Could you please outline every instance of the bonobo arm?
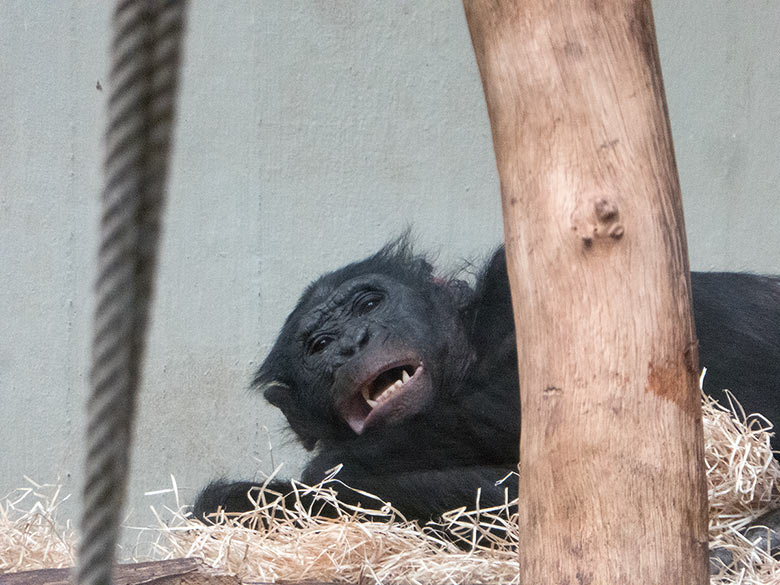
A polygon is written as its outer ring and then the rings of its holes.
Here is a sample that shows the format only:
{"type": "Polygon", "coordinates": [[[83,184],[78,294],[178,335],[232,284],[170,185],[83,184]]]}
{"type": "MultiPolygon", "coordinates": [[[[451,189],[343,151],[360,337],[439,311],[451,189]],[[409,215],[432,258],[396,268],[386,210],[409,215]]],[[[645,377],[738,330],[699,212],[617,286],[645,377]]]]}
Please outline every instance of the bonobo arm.
{"type": "Polygon", "coordinates": [[[262,484],[246,481],[231,482],[224,480],[218,480],[212,482],[199,493],[193,508],[193,516],[202,521],[207,521],[207,516],[214,514],[221,510],[227,513],[241,513],[254,509],[248,495],[251,489],[262,487],[262,484]]]}
{"type": "MultiPolygon", "coordinates": [[[[464,506],[471,508],[476,504],[479,489],[481,507],[491,507],[505,503],[504,489],[508,488],[509,499],[516,499],[518,489],[516,476],[512,475],[500,485],[495,485],[516,468],[517,430],[505,432],[494,427],[496,414],[489,410],[481,411],[478,404],[468,402],[464,405],[451,402],[439,404],[436,417],[420,417],[398,426],[379,429],[348,440],[329,443],[323,446],[306,467],[300,481],[309,486],[321,483],[339,464],[341,468],[328,487],[336,491],[340,502],[369,509],[377,509],[378,501],[358,492],[377,494],[408,519],[431,520],[450,510],[464,506]],[[504,442],[512,446],[500,446],[492,455],[486,444],[504,442]]],[[[259,489],[263,484],[248,481],[232,482],[219,481],[211,484],[199,495],[193,514],[201,519],[221,508],[228,513],[248,512],[254,507],[247,494],[252,488],[259,489]]],[[[270,490],[285,495],[285,507],[290,509],[298,502],[318,514],[333,517],[337,511],[325,501],[314,503],[314,495],[301,490],[294,494],[290,480],[271,480],[266,487],[270,490]]]]}
{"type": "MultiPolygon", "coordinates": [[[[469,467],[404,472],[383,475],[350,477],[348,472],[335,477],[353,489],[372,493],[381,493],[383,499],[406,518],[426,521],[438,518],[445,512],[464,506],[470,509],[476,507],[478,490],[480,508],[498,506],[517,497],[517,477],[506,468],[473,466],[469,467]]],[[[337,488],[339,499],[348,504],[376,508],[378,502],[350,489],[337,488]]]]}
{"type": "MultiPolygon", "coordinates": [[[[351,477],[349,473],[339,473],[333,482],[328,483],[328,487],[336,491],[340,502],[369,509],[377,509],[379,502],[359,492],[382,493],[384,501],[390,504],[406,518],[424,521],[434,519],[446,512],[469,503],[476,505],[478,488],[480,492],[479,506],[484,508],[502,505],[508,500],[515,499],[517,494],[517,478],[504,468],[472,466],[460,468],[396,473],[384,475],[351,477]]],[[[254,489],[260,489],[263,484],[244,481],[232,482],[214,482],[201,492],[195,504],[194,513],[195,517],[202,520],[221,509],[232,514],[253,510],[254,506],[247,493],[254,489]]],[[[285,507],[291,510],[298,500],[307,509],[311,509],[315,515],[335,517],[337,510],[325,500],[315,500],[315,496],[300,489],[294,494],[291,482],[286,480],[273,480],[265,487],[285,496],[285,507]]],[[[307,469],[303,483],[317,483],[318,479],[310,477],[307,469]]],[[[250,498],[257,499],[256,492],[250,498]]]]}
{"type": "MultiPolygon", "coordinates": [[[[775,556],[780,550],[780,508],[769,512],[756,519],[742,532],[745,537],[752,542],[755,549],[768,551],[775,556]]],[[[723,568],[731,565],[735,561],[732,552],[724,548],[710,548],[710,574],[718,574],[723,568]]]]}

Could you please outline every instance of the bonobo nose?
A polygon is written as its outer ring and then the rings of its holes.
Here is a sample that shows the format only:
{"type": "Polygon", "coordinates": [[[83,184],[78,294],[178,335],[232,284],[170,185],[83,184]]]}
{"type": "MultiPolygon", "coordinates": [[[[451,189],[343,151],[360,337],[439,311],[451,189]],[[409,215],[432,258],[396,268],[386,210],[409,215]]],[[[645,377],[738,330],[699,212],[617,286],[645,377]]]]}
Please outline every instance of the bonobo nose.
{"type": "Polygon", "coordinates": [[[366,346],[370,338],[367,324],[361,324],[359,326],[346,330],[339,340],[341,355],[348,357],[354,355],[366,346]]]}

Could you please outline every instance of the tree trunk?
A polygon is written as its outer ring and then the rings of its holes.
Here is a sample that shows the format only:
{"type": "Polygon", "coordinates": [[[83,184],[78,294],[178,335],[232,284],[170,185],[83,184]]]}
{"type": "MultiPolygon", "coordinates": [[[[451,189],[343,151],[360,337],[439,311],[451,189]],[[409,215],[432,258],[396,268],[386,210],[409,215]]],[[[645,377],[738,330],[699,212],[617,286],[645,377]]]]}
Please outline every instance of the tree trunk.
{"type": "Polygon", "coordinates": [[[520,447],[520,582],[530,584],[707,584],[707,506],[696,342],[690,306],[690,288],[682,207],[649,1],[463,0],[484,87],[501,184],[506,243],[517,334],[523,423],[520,447]]]}

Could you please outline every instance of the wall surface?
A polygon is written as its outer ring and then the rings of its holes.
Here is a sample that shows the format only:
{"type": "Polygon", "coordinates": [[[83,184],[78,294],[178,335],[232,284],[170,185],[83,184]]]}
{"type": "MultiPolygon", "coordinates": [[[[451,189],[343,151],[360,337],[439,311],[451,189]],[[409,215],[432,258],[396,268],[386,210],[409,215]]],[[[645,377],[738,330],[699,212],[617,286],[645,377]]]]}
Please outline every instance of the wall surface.
{"type": "MultiPolygon", "coordinates": [[[[214,476],[259,477],[284,462],[280,475],[295,475],[305,458],[275,410],[244,389],[304,285],[320,273],[361,257],[412,225],[421,249],[431,250],[445,269],[482,259],[502,238],[498,185],[481,86],[461,5],[447,0],[375,2],[197,1],[191,4],[178,129],[157,294],[136,431],[128,512],[131,525],[149,525],[149,506],[172,504],[172,499],[143,493],[168,487],[174,475],[183,501],[191,501],[198,487],[214,476]]],[[[24,475],[41,482],[61,482],[68,493],[79,489],[92,305],[91,289],[94,267],[107,65],[109,3],[97,1],[32,2],[6,0],[0,4],[0,437],[0,495],[25,484],[24,475]]],[[[775,0],[655,1],[656,24],[684,199],[692,267],[780,272],[780,139],[780,59],[780,4],[775,0]]],[[[62,508],[65,516],[76,513],[72,500],[62,508]]]]}

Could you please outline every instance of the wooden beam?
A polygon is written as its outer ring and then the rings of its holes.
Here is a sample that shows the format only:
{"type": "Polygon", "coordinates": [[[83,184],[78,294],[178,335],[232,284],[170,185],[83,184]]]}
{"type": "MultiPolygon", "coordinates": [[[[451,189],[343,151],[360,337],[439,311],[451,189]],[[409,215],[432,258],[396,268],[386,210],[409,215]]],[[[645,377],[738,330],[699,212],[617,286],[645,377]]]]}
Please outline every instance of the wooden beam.
{"type": "Polygon", "coordinates": [[[691,315],[687,252],[680,194],[649,0],[463,0],[485,93],[501,185],[506,243],[517,334],[522,412],[520,479],[520,582],[537,584],[707,584],[707,496],[704,470],[696,339],[691,315]]]}
{"type": "MultiPolygon", "coordinates": [[[[234,575],[229,575],[208,567],[197,559],[186,558],[161,561],[116,565],[114,572],[113,585],[241,585],[240,579],[234,575]]],[[[0,575],[0,585],[73,585],[73,568],[64,569],[46,569],[0,575]]]]}

